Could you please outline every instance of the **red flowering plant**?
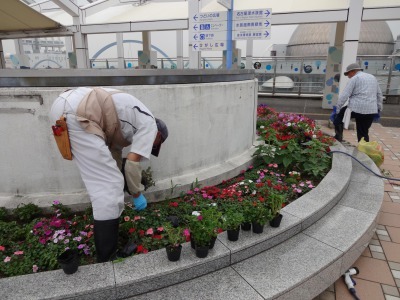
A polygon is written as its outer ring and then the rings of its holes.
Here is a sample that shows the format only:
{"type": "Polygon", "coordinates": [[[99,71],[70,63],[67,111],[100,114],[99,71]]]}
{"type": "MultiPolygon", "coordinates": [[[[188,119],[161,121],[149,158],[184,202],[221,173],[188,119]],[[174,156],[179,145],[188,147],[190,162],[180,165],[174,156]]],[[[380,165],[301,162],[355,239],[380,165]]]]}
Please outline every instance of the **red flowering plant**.
{"type": "Polygon", "coordinates": [[[222,214],[217,208],[217,206],[210,206],[208,209],[204,209],[200,212],[195,211],[192,215],[188,217],[188,224],[191,236],[194,240],[197,246],[205,246],[210,245],[211,239],[217,236],[219,228],[221,227],[221,218],[222,214]]]}
{"type": "Polygon", "coordinates": [[[261,201],[258,199],[250,198],[246,198],[242,203],[245,221],[262,225],[266,224],[268,221],[272,219],[272,216],[269,209],[265,202],[266,201],[261,201]]]}
{"type": "MultiPolygon", "coordinates": [[[[145,210],[138,212],[132,209],[132,205],[128,203],[120,219],[119,250],[124,247],[128,241],[133,241],[137,246],[136,254],[144,253],[162,248],[171,241],[172,234],[168,233],[167,222],[178,224],[177,231],[180,240],[182,230],[183,238],[187,243],[192,238],[200,245],[206,245],[221,232],[223,225],[222,214],[228,211],[228,205],[239,205],[245,222],[257,221],[264,224],[271,218],[273,213],[313,188],[329,169],[331,158],[326,154],[333,139],[322,134],[313,121],[305,117],[292,114],[279,114],[266,106],[258,106],[257,132],[262,142],[254,154],[255,158],[253,165],[233,178],[223,181],[220,185],[202,187],[196,182],[187,193],[175,199],[170,199],[157,203],[150,203],[145,210]]],[[[5,211],[0,209],[0,277],[19,275],[59,268],[55,257],[68,247],[80,249],[81,255],[81,264],[94,263],[93,248],[92,211],[85,211],[75,216],[59,203],[54,203],[54,214],[45,214],[38,218],[33,213],[37,209],[32,206],[20,207],[19,214],[24,217],[12,219],[5,211]]]]}
{"type": "Polygon", "coordinates": [[[301,170],[306,174],[316,178],[322,178],[326,173],[329,168],[331,159],[326,150],[333,144],[333,139],[324,136],[317,127],[314,121],[302,115],[277,113],[265,106],[261,106],[258,111],[260,122],[256,123],[260,140],[265,143],[258,145],[254,155],[259,160],[268,164],[273,162],[283,166],[285,172],[292,170],[301,170]]]}

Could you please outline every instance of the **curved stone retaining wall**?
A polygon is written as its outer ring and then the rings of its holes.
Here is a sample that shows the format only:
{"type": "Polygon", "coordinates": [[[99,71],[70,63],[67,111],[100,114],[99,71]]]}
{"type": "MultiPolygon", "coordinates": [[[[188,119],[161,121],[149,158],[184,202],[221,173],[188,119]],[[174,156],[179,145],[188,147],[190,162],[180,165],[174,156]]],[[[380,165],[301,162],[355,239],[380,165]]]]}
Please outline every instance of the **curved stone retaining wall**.
{"type": "Polygon", "coordinates": [[[204,184],[215,184],[222,180],[235,175],[248,164],[254,151],[257,96],[257,85],[253,74],[246,72],[197,72],[192,71],[176,73],[161,72],[159,76],[142,71],[139,75],[121,77],[117,73],[101,72],[95,77],[84,74],[67,72],[64,78],[57,72],[52,80],[48,74],[43,80],[28,70],[19,80],[13,75],[1,74],[0,79],[1,84],[11,86],[14,82],[18,87],[0,88],[0,147],[2,176],[0,176],[0,206],[12,208],[21,203],[33,202],[41,206],[48,206],[56,199],[72,206],[88,203],[88,199],[78,171],[74,163],[62,159],[53,140],[48,113],[54,99],[71,84],[77,84],[80,77],[82,85],[108,82],[129,84],[114,87],[132,94],[142,101],[156,116],[164,120],[168,126],[170,134],[158,158],[152,157],[151,162],[143,167],[151,166],[156,185],[146,193],[150,201],[163,200],[166,195],[171,196],[172,185],[177,187],[173,190],[175,196],[182,190],[187,190],[190,184],[197,179],[204,184]],[[42,82],[58,83],[63,87],[44,87],[42,82]],[[178,82],[175,84],[158,84],[161,82],[178,82]],[[36,87],[19,87],[35,83],[36,87]]]}

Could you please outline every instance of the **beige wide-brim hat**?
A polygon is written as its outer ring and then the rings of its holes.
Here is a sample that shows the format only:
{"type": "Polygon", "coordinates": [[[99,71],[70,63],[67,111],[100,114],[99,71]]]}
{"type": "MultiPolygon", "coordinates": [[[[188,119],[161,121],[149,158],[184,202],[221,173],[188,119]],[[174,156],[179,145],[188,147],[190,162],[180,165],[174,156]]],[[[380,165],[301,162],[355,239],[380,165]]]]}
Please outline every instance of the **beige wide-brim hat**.
{"type": "Polygon", "coordinates": [[[346,69],[346,73],[345,71],[344,74],[346,77],[350,71],[355,70],[359,70],[363,71],[363,70],[357,63],[353,63],[349,65],[348,65],[346,69]]]}

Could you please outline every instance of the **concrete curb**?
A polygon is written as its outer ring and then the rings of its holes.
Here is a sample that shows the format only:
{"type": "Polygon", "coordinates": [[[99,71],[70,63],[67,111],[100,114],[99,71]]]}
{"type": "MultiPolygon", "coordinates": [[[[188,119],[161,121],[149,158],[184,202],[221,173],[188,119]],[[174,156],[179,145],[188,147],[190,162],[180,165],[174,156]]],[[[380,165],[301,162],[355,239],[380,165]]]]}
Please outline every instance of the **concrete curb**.
{"type": "MultiPolygon", "coordinates": [[[[281,210],[284,216],[280,228],[274,228],[267,226],[262,234],[241,231],[239,242],[228,242],[225,232],[219,235],[214,248],[205,259],[198,259],[191,249],[189,242],[183,245],[181,260],[177,262],[168,262],[164,249],[129,258],[119,263],[107,263],[84,266],[79,268],[78,272],[70,276],[66,275],[60,270],[7,278],[0,280],[0,286],[3,299],[121,299],[157,290],[192,279],[222,269],[231,268],[238,269],[254,256],[272,253],[287,243],[293,243],[301,237],[313,240],[321,231],[326,230],[324,218],[328,218],[327,213],[341,214],[340,208],[353,211],[354,201],[343,196],[351,183],[357,189],[362,182],[352,181],[352,166],[350,157],[334,153],[332,169],[316,188],[281,210]],[[275,246],[272,250],[265,251],[275,246]]],[[[323,288],[327,287],[331,284],[340,276],[340,272],[348,268],[360,255],[360,251],[369,240],[376,225],[375,221],[377,213],[375,205],[365,212],[369,217],[373,216],[373,221],[359,234],[353,234],[350,245],[331,251],[333,258],[326,263],[322,263],[317,271],[326,270],[331,280],[324,281],[323,288]],[[330,268],[335,268],[334,276],[329,272],[330,268]]],[[[304,278],[298,278],[286,286],[284,290],[277,290],[273,296],[298,294],[319,275],[308,275],[304,278]]],[[[347,151],[342,145],[336,144],[332,149],[347,151]]],[[[356,180],[369,180],[367,175],[356,180]]],[[[321,284],[315,291],[323,290],[321,284]]],[[[267,294],[263,298],[270,298],[267,294]]],[[[296,299],[290,297],[285,299],[296,299]]]]}

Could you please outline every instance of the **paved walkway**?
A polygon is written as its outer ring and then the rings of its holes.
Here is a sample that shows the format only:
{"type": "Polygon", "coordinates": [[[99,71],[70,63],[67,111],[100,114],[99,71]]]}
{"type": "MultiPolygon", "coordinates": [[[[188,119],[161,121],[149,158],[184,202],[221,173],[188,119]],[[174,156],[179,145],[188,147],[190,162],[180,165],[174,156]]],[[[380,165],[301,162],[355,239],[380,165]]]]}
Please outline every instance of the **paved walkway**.
{"type": "MultiPolygon", "coordinates": [[[[354,265],[359,268],[360,274],[353,277],[357,283],[355,287],[358,297],[362,300],[393,300],[400,299],[400,181],[391,181],[385,180],[385,188],[384,201],[382,205],[377,230],[368,247],[354,265]]],[[[385,153],[385,161],[380,167],[384,176],[395,178],[400,178],[400,128],[384,127],[379,124],[374,124],[370,130],[370,140],[376,140],[384,147],[385,153]]],[[[354,299],[349,293],[342,279],[339,279],[336,283],[314,300],[350,300],[354,299]]],[[[355,130],[345,130],[344,135],[345,140],[353,145],[357,145],[357,139],[355,130]]],[[[328,132],[333,134],[334,130],[321,123],[322,128],[324,132],[328,132]]]]}

